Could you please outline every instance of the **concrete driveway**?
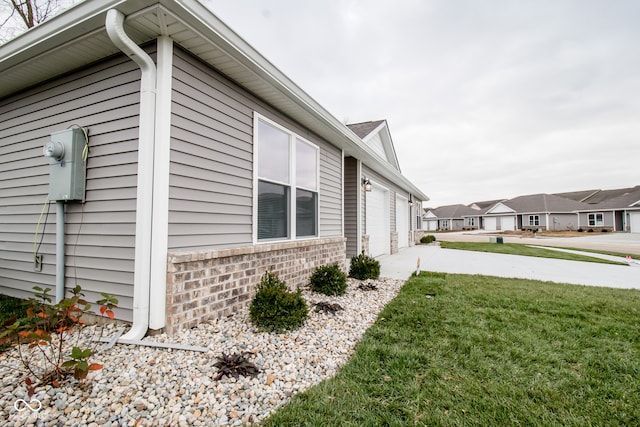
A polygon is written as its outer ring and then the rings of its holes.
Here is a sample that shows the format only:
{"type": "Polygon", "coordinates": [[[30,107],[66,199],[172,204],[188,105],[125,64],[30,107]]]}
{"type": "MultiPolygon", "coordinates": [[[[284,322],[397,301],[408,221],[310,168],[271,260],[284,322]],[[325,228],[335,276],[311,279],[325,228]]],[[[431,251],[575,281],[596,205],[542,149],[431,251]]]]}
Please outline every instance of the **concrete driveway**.
{"type": "Polygon", "coordinates": [[[640,264],[623,266],[522,256],[444,249],[434,245],[420,245],[404,249],[393,255],[385,255],[378,258],[381,265],[381,277],[407,279],[415,269],[419,256],[421,271],[428,271],[465,274],[476,274],[512,278],[520,278],[582,285],[634,289],[640,289],[640,264]]]}

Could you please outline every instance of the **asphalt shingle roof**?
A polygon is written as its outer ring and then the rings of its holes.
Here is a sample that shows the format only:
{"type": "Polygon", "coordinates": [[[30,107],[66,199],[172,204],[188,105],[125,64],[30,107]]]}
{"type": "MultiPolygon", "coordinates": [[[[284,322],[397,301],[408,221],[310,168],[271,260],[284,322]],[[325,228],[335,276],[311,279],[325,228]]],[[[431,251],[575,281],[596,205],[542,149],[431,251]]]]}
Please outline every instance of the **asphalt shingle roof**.
{"type": "Polygon", "coordinates": [[[351,124],[347,124],[347,127],[353,131],[359,138],[363,139],[382,124],[385,120],[379,120],[377,121],[371,121],[359,123],[351,124]]]}
{"type": "Polygon", "coordinates": [[[593,208],[585,203],[550,194],[536,194],[517,197],[503,202],[503,204],[513,209],[516,213],[551,212],[557,213],[588,209],[593,208]]]}

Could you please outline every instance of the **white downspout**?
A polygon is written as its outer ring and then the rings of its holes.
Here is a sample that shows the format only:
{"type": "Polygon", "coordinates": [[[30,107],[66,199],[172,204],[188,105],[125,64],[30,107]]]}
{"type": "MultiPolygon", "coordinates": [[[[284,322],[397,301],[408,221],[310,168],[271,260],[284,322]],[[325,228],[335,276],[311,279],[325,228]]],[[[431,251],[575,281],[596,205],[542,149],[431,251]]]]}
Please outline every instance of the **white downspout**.
{"type": "Polygon", "coordinates": [[[105,24],[107,32],[111,40],[119,49],[133,60],[141,70],[138,159],[136,222],[134,274],[133,309],[133,323],[130,331],[121,339],[137,340],[143,337],[147,332],[149,325],[149,307],[152,236],[154,151],[155,135],[156,85],[156,67],[153,61],[134,41],[129,38],[124,29],[124,15],[116,9],[110,9],[107,14],[105,24]]]}

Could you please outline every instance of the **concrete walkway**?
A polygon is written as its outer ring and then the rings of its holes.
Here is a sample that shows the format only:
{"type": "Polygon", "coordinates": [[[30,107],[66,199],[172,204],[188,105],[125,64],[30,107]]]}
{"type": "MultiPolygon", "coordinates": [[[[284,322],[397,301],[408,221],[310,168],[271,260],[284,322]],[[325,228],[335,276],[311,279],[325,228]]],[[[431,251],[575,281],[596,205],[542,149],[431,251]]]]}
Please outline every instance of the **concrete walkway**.
{"type": "Polygon", "coordinates": [[[502,277],[530,279],[582,285],[634,289],[640,289],[640,264],[625,266],[522,256],[444,249],[434,245],[420,245],[404,249],[393,255],[385,255],[378,258],[381,265],[381,277],[406,279],[415,271],[418,257],[422,271],[428,271],[465,274],[476,274],[502,277]]]}

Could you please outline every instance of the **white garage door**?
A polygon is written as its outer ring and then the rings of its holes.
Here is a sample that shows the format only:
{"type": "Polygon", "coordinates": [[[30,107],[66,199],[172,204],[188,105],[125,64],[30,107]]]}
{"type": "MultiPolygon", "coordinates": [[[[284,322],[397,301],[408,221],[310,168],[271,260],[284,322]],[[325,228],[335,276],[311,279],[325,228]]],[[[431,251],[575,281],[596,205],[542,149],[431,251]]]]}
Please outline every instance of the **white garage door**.
{"type": "Polygon", "coordinates": [[[371,191],[366,193],[366,232],[369,236],[369,249],[371,256],[377,256],[389,253],[390,249],[389,210],[389,201],[387,191],[378,185],[374,185],[371,191]]]}
{"type": "Polygon", "coordinates": [[[396,196],[396,230],[398,234],[398,247],[400,248],[409,247],[409,210],[408,199],[404,198],[400,196],[396,196]]]}
{"type": "Polygon", "coordinates": [[[435,231],[437,230],[438,222],[437,220],[428,220],[427,223],[427,230],[430,231],[435,231]]]}
{"type": "Polygon", "coordinates": [[[630,232],[633,233],[640,233],[640,212],[629,212],[630,224],[630,232]]]}
{"type": "Polygon", "coordinates": [[[501,230],[515,230],[515,218],[512,216],[502,216],[501,219],[501,230]]]}
{"type": "Polygon", "coordinates": [[[486,217],[483,219],[484,225],[484,229],[487,231],[496,231],[497,229],[496,217],[486,217]]]}

